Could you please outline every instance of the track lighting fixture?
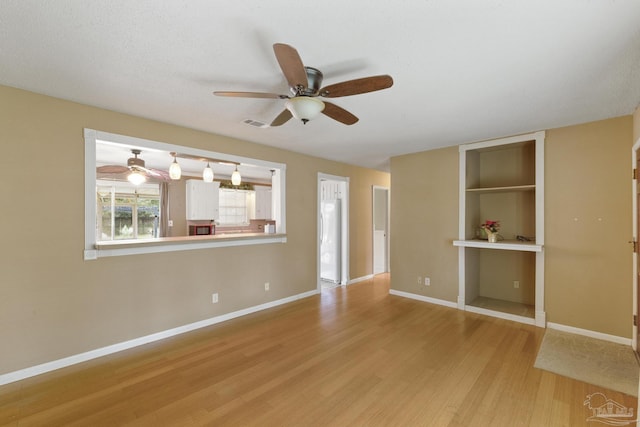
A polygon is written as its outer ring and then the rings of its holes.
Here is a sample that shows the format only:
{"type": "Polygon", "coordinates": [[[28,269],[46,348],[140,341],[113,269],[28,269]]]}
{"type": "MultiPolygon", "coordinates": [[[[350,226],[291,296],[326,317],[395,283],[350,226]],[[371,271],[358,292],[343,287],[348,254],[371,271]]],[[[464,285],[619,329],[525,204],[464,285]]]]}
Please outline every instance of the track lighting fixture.
{"type": "Polygon", "coordinates": [[[233,185],[237,186],[241,184],[241,176],[238,170],[238,166],[237,164],[235,170],[232,174],[231,177],[231,181],[233,185]]]}
{"type": "Polygon", "coordinates": [[[179,180],[181,177],[181,168],[177,161],[177,159],[175,155],[174,156],[174,160],[169,169],[169,174],[171,179],[174,180],[179,180]]]}
{"type": "Polygon", "coordinates": [[[214,178],[214,173],[208,162],[206,167],[203,171],[203,180],[210,183],[213,182],[214,178]]]}

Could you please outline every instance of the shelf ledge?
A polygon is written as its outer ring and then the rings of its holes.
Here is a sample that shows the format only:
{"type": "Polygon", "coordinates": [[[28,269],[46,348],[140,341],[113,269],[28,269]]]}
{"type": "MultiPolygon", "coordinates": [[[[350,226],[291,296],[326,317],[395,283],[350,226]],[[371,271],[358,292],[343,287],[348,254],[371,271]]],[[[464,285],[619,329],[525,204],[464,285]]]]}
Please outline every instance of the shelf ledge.
{"type": "Polygon", "coordinates": [[[544,246],[529,242],[522,242],[515,240],[505,240],[493,243],[483,240],[454,240],[452,245],[460,247],[483,248],[501,250],[523,251],[534,252],[542,252],[543,247],[544,246]]]}
{"type": "Polygon", "coordinates": [[[485,193],[508,192],[516,192],[535,191],[536,187],[535,185],[522,185],[518,186],[510,186],[494,187],[474,188],[470,188],[466,189],[467,192],[472,193],[485,193]]]}
{"type": "Polygon", "coordinates": [[[235,233],[233,234],[219,234],[213,235],[169,237],[150,239],[103,241],[96,243],[94,249],[84,251],[84,260],[93,260],[104,257],[113,256],[120,256],[167,252],[237,246],[278,243],[287,243],[287,234],[259,233],[235,233]]]}

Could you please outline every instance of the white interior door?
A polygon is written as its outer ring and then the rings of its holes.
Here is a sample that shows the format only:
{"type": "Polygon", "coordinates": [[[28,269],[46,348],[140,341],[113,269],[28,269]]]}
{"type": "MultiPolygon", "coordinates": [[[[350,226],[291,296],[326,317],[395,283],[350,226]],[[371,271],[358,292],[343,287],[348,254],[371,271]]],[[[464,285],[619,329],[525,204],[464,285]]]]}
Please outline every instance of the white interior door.
{"type": "Polygon", "coordinates": [[[379,274],[389,271],[388,264],[388,244],[389,204],[389,190],[383,187],[373,186],[373,274],[379,274]]]}

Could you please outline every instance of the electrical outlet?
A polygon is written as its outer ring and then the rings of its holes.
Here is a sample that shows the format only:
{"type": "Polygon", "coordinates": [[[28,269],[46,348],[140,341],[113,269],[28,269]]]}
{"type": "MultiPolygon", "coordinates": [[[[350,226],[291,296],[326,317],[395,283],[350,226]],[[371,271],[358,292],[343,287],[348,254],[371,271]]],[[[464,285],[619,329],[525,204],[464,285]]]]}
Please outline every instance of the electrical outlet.
{"type": "Polygon", "coordinates": [[[430,279],[429,277],[425,277],[424,280],[424,285],[426,286],[430,286],[430,279]]]}
{"type": "Polygon", "coordinates": [[[270,287],[270,283],[269,282],[265,282],[264,287],[265,291],[269,291],[270,287]]]}
{"type": "Polygon", "coordinates": [[[422,278],[423,277],[419,276],[418,275],[417,280],[418,285],[421,285],[422,283],[422,278]]]}
{"type": "Polygon", "coordinates": [[[212,296],[212,303],[218,303],[218,293],[213,293],[212,296]]]}
{"type": "Polygon", "coordinates": [[[518,281],[513,281],[513,287],[517,289],[519,288],[520,284],[520,282],[518,281]]]}
{"type": "Polygon", "coordinates": [[[168,220],[168,227],[173,227],[173,220],[168,220]]]}

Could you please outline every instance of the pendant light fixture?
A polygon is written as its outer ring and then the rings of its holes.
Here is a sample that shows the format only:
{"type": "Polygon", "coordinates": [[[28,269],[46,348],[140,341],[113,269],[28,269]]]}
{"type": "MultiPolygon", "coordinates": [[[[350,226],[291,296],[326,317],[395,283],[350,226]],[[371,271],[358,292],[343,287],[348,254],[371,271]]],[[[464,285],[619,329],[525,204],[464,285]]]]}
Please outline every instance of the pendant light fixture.
{"type": "Polygon", "coordinates": [[[169,172],[170,178],[173,180],[179,180],[181,177],[181,168],[177,161],[177,159],[175,155],[173,156],[174,160],[172,164],[170,165],[169,172]]]}
{"type": "Polygon", "coordinates": [[[209,164],[209,162],[207,162],[207,166],[206,167],[203,171],[203,178],[204,182],[208,182],[209,183],[213,182],[214,178],[214,173],[209,164]]]}
{"type": "Polygon", "coordinates": [[[241,184],[241,176],[238,170],[238,165],[236,165],[235,171],[232,173],[231,177],[231,181],[234,186],[237,186],[241,184]]]}

